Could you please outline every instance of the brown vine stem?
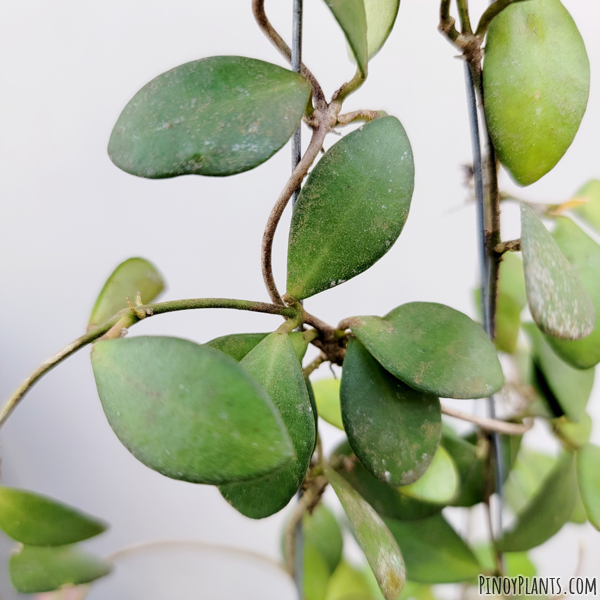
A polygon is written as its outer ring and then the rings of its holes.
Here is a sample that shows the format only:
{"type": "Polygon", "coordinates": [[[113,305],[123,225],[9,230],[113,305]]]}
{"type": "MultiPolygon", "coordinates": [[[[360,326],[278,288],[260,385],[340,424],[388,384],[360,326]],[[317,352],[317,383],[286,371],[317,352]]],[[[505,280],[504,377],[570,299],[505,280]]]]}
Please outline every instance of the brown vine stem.
{"type": "Polygon", "coordinates": [[[504,434],[518,436],[522,435],[533,427],[533,418],[530,422],[522,424],[513,423],[485,417],[481,417],[446,406],[442,405],[441,410],[442,414],[476,424],[482,429],[486,431],[493,431],[504,434]]]}
{"type": "Polygon", "coordinates": [[[353,111],[348,113],[342,114],[337,117],[336,126],[343,126],[358,122],[368,122],[386,115],[385,111],[363,110],[365,109],[353,111]]]}
{"type": "Polygon", "coordinates": [[[511,241],[502,242],[494,247],[494,253],[501,255],[507,252],[517,252],[521,251],[521,239],[509,240],[511,241]]]}

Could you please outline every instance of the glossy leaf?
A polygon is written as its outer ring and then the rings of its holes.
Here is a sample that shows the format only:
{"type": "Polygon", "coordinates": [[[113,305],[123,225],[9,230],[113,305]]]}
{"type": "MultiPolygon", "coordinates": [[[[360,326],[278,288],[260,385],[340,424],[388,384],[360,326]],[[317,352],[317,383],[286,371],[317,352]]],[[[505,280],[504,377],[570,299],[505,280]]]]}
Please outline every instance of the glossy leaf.
{"type": "Polygon", "coordinates": [[[397,307],[384,317],[355,317],[347,321],[356,336],[385,369],[415,389],[442,397],[455,398],[475,398],[486,397],[500,389],[504,382],[502,370],[493,345],[481,327],[464,314],[445,305],[422,302],[414,302],[397,307]]]}
{"type": "Polygon", "coordinates": [[[575,466],[575,456],[571,453],[565,453],[560,458],[551,472],[546,478],[535,496],[530,500],[519,514],[516,521],[510,529],[504,533],[500,539],[496,541],[496,546],[500,551],[513,552],[525,551],[540,545],[555,535],[570,518],[575,507],[577,497],[576,493],[577,485],[575,466]]]}
{"type": "Polygon", "coordinates": [[[339,565],[333,574],[329,582],[326,596],[326,600],[373,600],[370,584],[363,572],[351,566],[344,560],[339,565]]]}
{"type": "Polygon", "coordinates": [[[576,340],[589,335],[594,328],[595,316],[594,306],[586,289],[574,268],[563,254],[554,239],[530,207],[521,204],[521,246],[524,263],[526,288],[529,306],[534,320],[538,326],[544,333],[564,339],[576,340]]]}
{"type": "Polygon", "coordinates": [[[12,584],[18,592],[27,594],[49,592],[68,585],[78,585],[88,583],[109,574],[112,568],[110,564],[70,546],[62,546],[58,548],[25,546],[16,553],[12,555],[9,561],[9,571],[12,584]]]}
{"type": "Polygon", "coordinates": [[[398,545],[382,520],[371,506],[336,472],[329,467],[325,467],[325,472],[328,479],[340,501],[348,519],[357,541],[374,573],[385,600],[396,600],[404,587],[405,577],[405,567],[398,545]]]}
{"type": "Polygon", "coordinates": [[[341,408],[340,391],[341,379],[324,379],[318,380],[313,383],[313,387],[315,395],[315,399],[319,416],[332,425],[342,430],[344,429],[342,419],[341,408]]]}
{"type": "Polygon", "coordinates": [[[310,463],[316,436],[314,416],[300,364],[287,334],[275,332],[268,336],[246,355],[240,364],[257,381],[266,389],[283,421],[294,447],[294,457],[275,471],[255,480],[243,481],[220,486],[219,490],[224,497],[234,508],[247,517],[259,519],[267,517],[278,512],[286,506],[300,488],[310,463]]]}
{"type": "Polygon", "coordinates": [[[575,207],[574,212],[587,223],[600,232],[600,180],[594,179],[585,184],[575,195],[576,199],[585,200],[585,204],[575,207]]]}
{"type": "Polygon", "coordinates": [[[586,109],[590,82],[590,66],[583,40],[571,16],[559,0],[531,0],[512,4],[492,21],[486,40],[483,79],[486,118],[491,136],[499,159],[520,185],[532,184],[551,170],[559,161],[572,143],[586,109]]]}
{"type": "Polygon", "coordinates": [[[366,14],[367,32],[367,42],[369,59],[379,52],[390,34],[394,25],[400,6],[400,0],[364,0],[364,6],[366,14]]]}
{"type": "Polygon", "coordinates": [[[600,530],[600,447],[591,443],[587,443],[577,452],[577,473],[578,485],[582,500],[588,520],[596,529],[600,530]]]}
{"type": "Polygon", "coordinates": [[[543,380],[538,379],[538,385],[551,405],[558,404],[558,408],[571,420],[577,422],[583,415],[592,390],[594,379],[594,369],[582,370],[575,369],[562,361],[552,350],[544,337],[532,323],[523,326],[532,342],[533,348],[533,358],[541,373],[543,380]]]}
{"type": "Polygon", "coordinates": [[[556,221],[556,226],[552,234],[559,248],[574,268],[591,298],[595,311],[595,322],[593,332],[588,336],[579,340],[562,340],[548,335],[547,340],[557,354],[566,362],[579,369],[587,369],[593,367],[600,362],[600,246],[588,236],[576,225],[569,219],[565,217],[558,217],[556,221]]]}
{"type": "Polygon", "coordinates": [[[340,284],[358,275],[370,267],[388,252],[400,234],[407,218],[414,185],[414,167],[411,147],[403,127],[395,117],[383,117],[370,122],[344,137],[327,151],[311,173],[298,198],[292,218],[288,251],[287,297],[298,301],[340,284]]]}
{"type": "Polygon", "coordinates": [[[293,457],[293,448],[285,427],[268,394],[247,372],[230,358],[213,349],[184,340],[166,337],[137,337],[97,342],[92,351],[92,364],[101,401],[109,423],[121,441],[135,457],[147,466],[169,477],[197,483],[218,484],[259,477],[281,466],[293,457]]]}
{"type": "Polygon", "coordinates": [[[321,502],[312,513],[303,515],[303,528],[304,540],[314,545],[326,561],[331,574],[338,566],[342,558],[343,546],[343,539],[340,527],[335,517],[329,509],[321,502]]]}
{"type": "Polygon", "coordinates": [[[450,504],[457,495],[459,488],[459,477],[457,468],[452,458],[443,446],[439,446],[436,451],[431,463],[423,475],[413,483],[409,485],[400,487],[400,492],[411,497],[428,502],[444,505],[450,504]]]}
{"type": "Polygon", "coordinates": [[[325,2],[332,12],[343,31],[361,72],[366,75],[368,68],[369,51],[367,37],[367,18],[363,0],[325,0],[325,2]]]}
{"type": "Polygon", "coordinates": [[[34,546],[58,546],[72,544],[96,536],[106,530],[106,524],[77,510],[43,496],[27,491],[4,486],[0,486],[0,528],[11,538],[23,544],[34,546]]]}
{"type": "Polygon", "coordinates": [[[475,556],[469,547],[440,514],[422,520],[408,521],[385,519],[386,523],[399,545],[406,564],[406,576],[410,581],[431,584],[467,581],[477,576],[480,571],[480,566],[475,556]]]}
{"type": "Polygon", "coordinates": [[[340,394],[343,423],[351,447],[364,466],[376,477],[393,485],[408,485],[421,477],[432,461],[441,437],[441,406],[438,398],[412,389],[389,373],[375,360],[358,340],[353,339],[348,344],[344,365],[340,394]]]}
{"type": "Polygon", "coordinates": [[[142,258],[131,258],[120,264],[113,272],[102,288],[93,308],[88,325],[88,331],[108,320],[121,310],[128,307],[127,298],[135,302],[139,292],[144,303],[151,303],[163,290],[165,285],[161,275],[153,264],[142,258]]]}
{"type": "Polygon", "coordinates": [[[126,106],[113,129],[108,149],[111,160],[122,170],[135,175],[151,178],[166,178],[189,174],[224,176],[246,171],[263,163],[285,144],[299,125],[311,92],[310,83],[299,75],[275,65],[250,58],[231,56],[217,56],[186,63],[158,76],[140,90],[126,106]]]}

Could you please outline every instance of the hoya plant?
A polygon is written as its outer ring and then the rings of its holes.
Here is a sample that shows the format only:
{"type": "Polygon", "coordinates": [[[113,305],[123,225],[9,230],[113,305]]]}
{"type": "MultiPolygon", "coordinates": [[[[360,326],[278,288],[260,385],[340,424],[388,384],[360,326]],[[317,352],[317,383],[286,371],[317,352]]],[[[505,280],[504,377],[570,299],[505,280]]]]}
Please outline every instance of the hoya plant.
{"type": "MultiPolygon", "coordinates": [[[[530,186],[552,170],[571,145],[586,111],[590,82],[589,62],[581,34],[560,0],[494,0],[475,23],[465,0],[441,0],[439,30],[465,62],[474,148],[471,182],[480,212],[481,286],[476,293],[480,323],[444,304],[417,301],[390,307],[386,315],[348,315],[341,304],[338,324],[330,325],[310,311],[310,298],[358,276],[391,251],[408,218],[413,193],[415,160],[401,117],[374,108],[344,112],[344,102],[367,82],[370,61],[381,51],[399,16],[399,0],[324,0],[344,34],[357,71],[328,98],[318,80],[299,58],[299,36],[292,51],[267,19],[263,0],[252,0],[257,25],[293,68],[288,69],[246,56],[212,56],[183,64],[153,78],[124,107],[111,133],[107,152],[116,167],[139,178],[164,179],[188,175],[226,177],[259,167],[293,139],[299,149],[299,127],[310,132],[310,141],[273,205],[262,237],[261,268],[269,301],[219,298],[157,299],[166,287],[160,270],[145,258],[132,257],[116,267],[91,309],[87,332],[38,367],[0,410],[1,427],[37,381],[77,351],[89,347],[100,404],[115,435],[141,464],[169,478],[217,487],[226,502],[249,519],[264,519],[295,503],[282,534],[282,562],[306,600],[367,600],[434,597],[434,583],[474,585],[479,575],[532,575],[536,571],[526,552],[548,541],[568,522],[600,524],[600,447],[589,442],[592,424],[586,410],[600,353],[600,248],[591,231],[600,232],[600,180],[591,180],[570,198],[551,204],[532,204],[498,188],[498,171],[502,168],[521,186],[530,186]],[[250,311],[274,315],[270,331],[226,335],[209,341],[135,335],[135,324],[166,313],[201,309],[250,311]],[[491,515],[487,543],[474,545],[454,529],[443,511],[448,506],[470,511],[481,503],[491,515]],[[273,244],[284,209],[293,200],[285,289],[273,272],[273,244]],[[536,419],[545,422],[563,447],[559,455],[544,454],[522,440],[536,419]],[[521,238],[507,241],[501,237],[500,216],[504,202],[520,202],[521,238]],[[319,418],[344,431],[345,441],[326,457],[319,436],[319,418]],[[491,415],[482,418],[439,399],[487,399],[491,415]],[[351,563],[343,549],[344,530],[350,530],[364,555],[364,567],[351,563]],[[502,394],[511,410],[504,419],[495,418],[494,394],[502,394]],[[317,370],[326,364],[341,366],[341,378],[315,377],[317,370]],[[475,428],[458,433],[442,415],[469,421],[475,428]],[[330,510],[321,500],[330,485],[342,506],[330,510]],[[351,128],[321,155],[326,137],[351,124],[351,128]],[[502,524],[502,502],[513,517],[502,524]],[[309,346],[316,348],[316,358],[304,360],[309,346]]],[[[94,581],[110,575],[114,560],[91,556],[78,544],[105,531],[106,522],[30,490],[0,486],[0,528],[18,544],[8,563],[11,581],[17,592],[86,595],[94,581]]]]}

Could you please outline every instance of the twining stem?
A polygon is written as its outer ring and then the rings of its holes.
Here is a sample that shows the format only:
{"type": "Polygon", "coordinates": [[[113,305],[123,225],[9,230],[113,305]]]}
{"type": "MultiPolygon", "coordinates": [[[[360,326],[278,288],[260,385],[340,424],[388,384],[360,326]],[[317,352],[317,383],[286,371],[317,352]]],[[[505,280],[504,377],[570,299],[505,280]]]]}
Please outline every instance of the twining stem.
{"type": "Polygon", "coordinates": [[[468,7],[467,0],[457,0],[457,4],[461,26],[462,34],[471,34],[472,30],[468,7]]]}
{"type": "Polygon", "coordinates": [[[366,79],[366,74],[358,67],[355,74],[351,80],[343,84],[332,96],[332,102],[338,103],[341,106],[346,97],[353,93],[362,86],[366,79]]]}
{"type": "Polygon", "coordinates": [[[498,243],[494,248],[494,253],[501,255],[507,252],[517,252],[521,251],[521,240],[519,239],[498,243]]]}
{"type": "Polygon", "coordinates": [[[320,367],[320,365],[324,363],[327,359],[326,355],[322,353],[318,356],[310,363],[303,369],[303,376],[306,377],[310,376],[314,371],[320,367]]]}
{"type": "Polygon", "coordinates": [[[343,114],[341,114],[337,117],[336,126],[343,126],[357,122],[368,122],[386,115],[381,111],[368,110],[362,109],[343,114]]]}
{"type": "Polygon", "coordinates": [[[441,409],[442,414],[476,424],[482,429],[486,431],[493,431],[509,435],[521,436],[533,427],[533,419],[528,423],[521,424],[513,423],[485,417],[480,417],[442,404],[441,409]]]}
{"type": "Polygon", "coordinates": [[[516,2],[525,1],[523,0],[497,0],[489,6],[483,14],[478,24],[475,34],[480,37],[484,37],[493,19],[510,5],[516,2]]]}

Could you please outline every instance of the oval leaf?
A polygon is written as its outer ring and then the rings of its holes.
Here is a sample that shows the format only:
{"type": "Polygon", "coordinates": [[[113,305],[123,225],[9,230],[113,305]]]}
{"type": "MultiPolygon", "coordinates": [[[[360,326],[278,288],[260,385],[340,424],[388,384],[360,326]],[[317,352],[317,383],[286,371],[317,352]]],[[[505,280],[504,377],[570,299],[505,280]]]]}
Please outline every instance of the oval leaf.
{"type": "Polygon", "coordinates": [[[97,342],[92,351],[92,364],[102,405],[111,426],[121,441],[135,457],[147,466],[169,477],[197,483],[218,484],[259,477],[281,466],[293,456],[293,448],[283,423],[266,391],[230,358],[213,349],[184,340],[166,337],[137,337],[97,342]]]}
{"type": "Polygon", "coordinates": [[[403,127],[395,117],[383,117],[370,122],[346,136],[329,149],[311,173],[298,198],[292,218],[288,251],[287,297],[298,301],[340,284],[362,273],[388,252],[400,234],[407,218],[414,185],[414,167],[411,147],[403,127]]]}
{"type": "Polygon", "coordinates": [[[354,568],[345,561],[342,561],[337,568],[329,581],[327,589],[326,600],[372,600],[373,598],[370,585],[364,573],[354,568]]]}
{"type": "Polygon", "coordinates": [[[330,579],[330,572],[326,561],[314,544],[308,542],[304,544],[303,563],[303,591],[305,600],[325,600],[327,591],[328,583],[330,579]]]}
{"type": "Polygon", "coordinates": [[[486,397],[498,391],[504,383],[503,373],[493,345],[481,327],[464,314],[447,306],[433,303],[414,302],[395,308],[383,318],[368,316],[349,319],[349,325],[356,336],[385,369],[415,389],[447,398],[477,398],[486,397]]]}
{"type": "Polygon", "coordinates": [[[436,451],[431,463],[423,475],[416,481],[410,485],[399,487],[400,492],[414,498],[428,502],[445,505],[449,504],[457,495],[459,487],[459,478],[457,468],[453,460],[450,455],[443,446],[439,446],[436,451]]]}
{"type": "Polygon", "coordinates": [[[527,296],[529,305],[534,321],[543,332],[559,338],[574,340],[590,335],[594,327],[595,311],[592,301],[580,278],[541,221],[529,207],[522,203],[521,208],[521,246],[523,255],[527,296]]]}
{"type": "Polygon", "coordinates": [[[493,20],[487,36],[483,74],[486,120],[499,159],[519,184],[528,185],[538,180],[553,168],[571,145],[586,110],[590,81],[590,66],[583,40],[571,16],[559,0],[530,0],[526,2],[515,2],[493,20]]]}
{"type": "Polygon", "coordinates": [[[113,272],[106,282],[99,295],[93,308],[88,325],[88,331],[108,320],[121,310],[128,307],[127,298],[134,302],[139,292],[144,303],[151,303],[164,289],[165,285],[161,275],[153,264],[142,258],[131,258],[120,264],[113,272]]]}
{"type": "Polygon", "coordinates": [[[225,176],[249,170],[263,163],[285,144],[299,125],[311,92],[310,83],[298,74],[272,64],[250,58],[231,56],[216,56],[184,64],[158,76],[139,91],[123,110],[112,132],[108,149],[111,160],[121,169],[131,174],[149,178],[164,178],[190,174],[225,176]]]}
{"type": "Polygon", "coordinates": [[[344,363],[341,390],[341,405],[344,428],[353,451],[367,469],[378,478],[393,485],[407,485],[421,477],[431,463],[441,438],[441,409],[438,397],[421,393],[409,387],[389,373],[375,360],[358,340],[353,339],[349,342],[344,363]]]}
{"type": "Polygon", "coordinates": [[[600,180],[594,179],[585,184],[575,195],[574,200],[580,200],[585,203],[574,208],[574,212],[587,223],[600,232],[600,180]]]}
{"type": "Polygon", "coordinates": [[[558,217],[556,221],[556,226],[552,234],[560,250],[572,265],[587,291],[593,303],[595,311],[595,324],[591,335],[579,340],[562,340],[549,335],[546,339],[557,354],[566,362],[579,369],[587,369],[593,367],[600,362],[600,246],[589,237],[576,225],[569,219],[565,217],[558,217]]]}
{"type": "Polygon", "coordinates": [[[325,560],[329,568],[332,573],[341,562],[343,550],[343,539],[340,527],[333,513],[321,502],[311,514],[306,513],[303,517],[303,532],[305,541],[313,544],[318,550],[325,560]]]}
{"type": "Polygon", "coordinates": [[[51,548],[24,546],[21,550],[11,556],[9,563],[9,571],[12,584],[18,592],[27,594],[48,592],[56,590],[64,586],[85,584],[109,574],[112,568],[110,564],[70,546],[51,548]]]}
{"type": "Polygon", "coordinates": [[[346,514],[357,541],[374,573],[385,600],[396,600],[404,587],[405,577],[405,567],[398,545],[382,520],[375,511],[346,481],[343,477],[329,467],[325,467],[326,476],[339,499],[346,514]]]}
{"type": "Polygon", "coordinates": [[[583,414],[578,422],[574,422],[570,421],[564,416],[557,419],[552,423],[553,429],[556,435],[566,444],[572,449],[577,450],[588,442],[590,438],[593,424],[591,419],[588,414],[583,414]]]}
{"type": "Polygon", "coordinates": [[[590,522],[596,529],[600,530],[600,447],[590,443],[586,443],[577,453],[577,473],[578,485],[582,501],[587,517],[590,522]]]}
{"type": "Polygon", "coordinates": [[[248,373],[266,389],[283,421],[294,447],[295,455],[291,460],[275,471],[258,479],[220,486],[219,490],[224,497],[234,508],[247,517],[259,519],[267,517],[278,512],[286,506],[299,489],[306,474],[314,448],[316,435],[315,424],[312,407],[300,365],[291,342],[287,334],[274,332],[257,345],[240,363],[248,373]]]}
{"type": "Polygon", "coordinates": [[[0,485],[0,528],[11,538],[26,545],[37,546],[59,546],[71,544],[96,536],[106,530],[106,524],[74,509],[43,496],[26,491],[0,485]]]}
{"type": "Polygon", "coordinates": [[[344,429],[341,412],[340,389],[341,381],[338,379],[322,379],[314,382],[313,387],[318,412],[319,416],[332,425],[342,430],[344,429]]]}
{"type": "Polygon", "coordinates": [[[364,0],[364,6],[366,14],[367,32],[367,42],[369,59],[379,52],[390,34],[392,30],[399,10],[400,0],[364,0]]]}

